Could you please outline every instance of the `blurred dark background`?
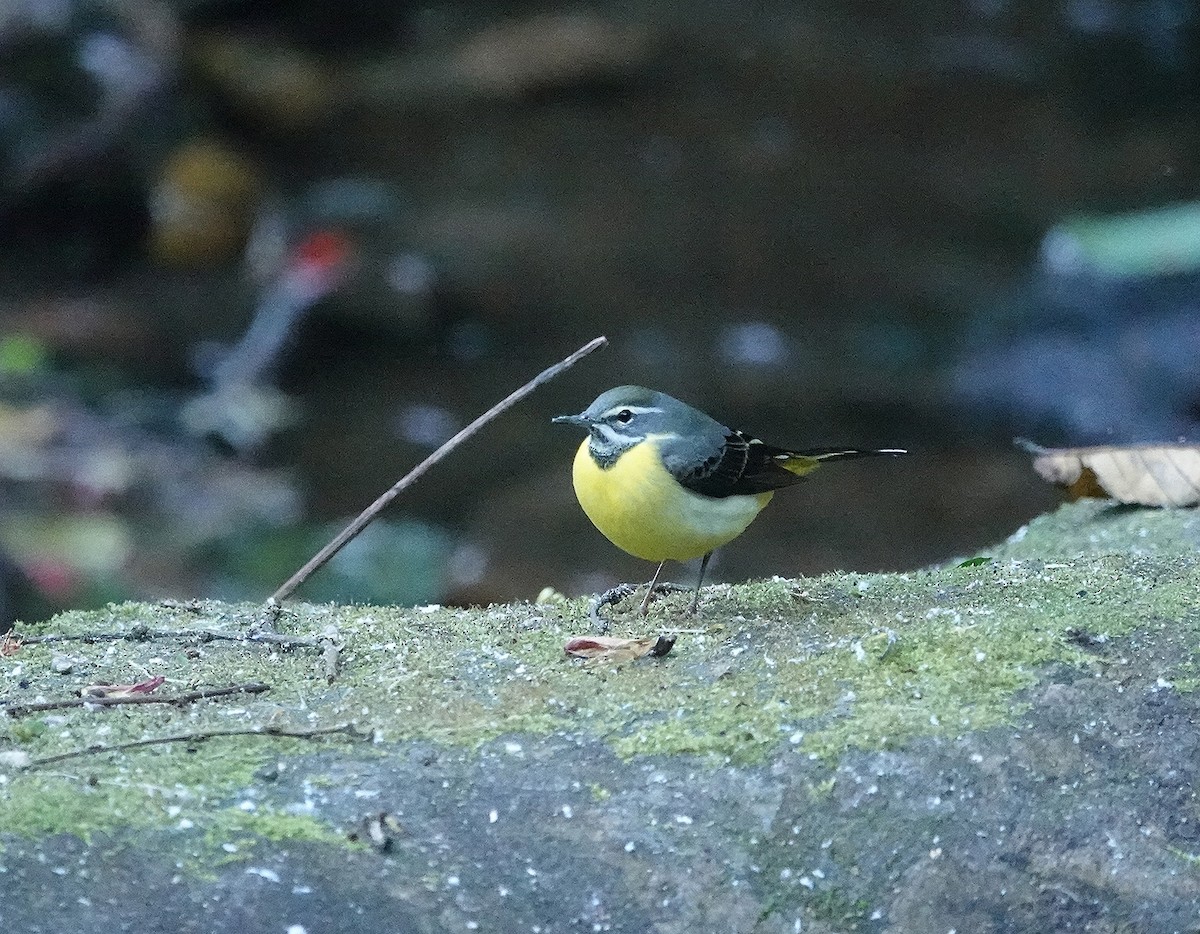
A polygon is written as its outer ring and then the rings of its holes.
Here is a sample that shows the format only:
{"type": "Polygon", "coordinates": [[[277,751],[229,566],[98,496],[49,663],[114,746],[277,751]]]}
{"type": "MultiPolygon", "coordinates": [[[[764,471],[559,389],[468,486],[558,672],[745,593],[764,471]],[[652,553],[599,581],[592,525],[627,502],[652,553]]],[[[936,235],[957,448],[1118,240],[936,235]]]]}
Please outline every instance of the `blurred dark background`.
{"type": "Polygon", "coordinates": [[[339,526],[448,436],[521,382],[599,333],[612,343],[501,419],[423,479],[302,594],[314,599],[479,602],[535,597],[545,585],[576,594],[650,573],[593,531],[571,497],[569,466],[579,437],[549,424],[550,415],[581,410],[601,389],[632,381],[663,389],[776,444],[907,446],[914,457],[833,467],[778,500],[714,565],[714,579],[911,567],[975,553],[1057,502],[1010,443],[1015,433],[1052,445],[1192,438],[1199,418],[1200,14],[1185,2],[951,0],[735,4],[713,0],[590,3],[208,2],[201,0],[9,0],[0,12],[0,614],[32,619],[53,609],[137,596],[264,598],[339,526]]]}

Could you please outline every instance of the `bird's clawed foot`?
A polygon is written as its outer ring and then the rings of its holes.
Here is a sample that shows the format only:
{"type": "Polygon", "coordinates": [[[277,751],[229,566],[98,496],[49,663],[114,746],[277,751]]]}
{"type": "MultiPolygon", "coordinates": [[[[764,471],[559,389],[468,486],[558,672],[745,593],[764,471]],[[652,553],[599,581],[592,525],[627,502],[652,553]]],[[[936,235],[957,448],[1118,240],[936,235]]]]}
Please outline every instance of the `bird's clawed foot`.
{"type": "Polygon", "coordinates": [[[636,591],[636,586],[631,584],[620,584],[594,596],[589,607],[589,618],[599,627],[602,632],[606,632],[609,626],[609,621],[600,615],[600,609],[605,606],[615,605],[620,600],[636,591]]]}
{"type": "MultiPolygon", "coordinates": [[[[616,605],[620,600],[637,592],[641,585],[627,584],[620,584],[593,597],[589,609],[589,618],[605,631],[609,625],[609,621],[599,614],[603,607],[616,605]]],[[[656,583],[647,590],[646,596],[639,607],[639,614],[643,617],[647,615],[650,599],[653,594],[680,593],[688,593],[692,590],[672,583],[656,583]]],[[[695,613],[695,601],[689,613],[695,613]]]]}

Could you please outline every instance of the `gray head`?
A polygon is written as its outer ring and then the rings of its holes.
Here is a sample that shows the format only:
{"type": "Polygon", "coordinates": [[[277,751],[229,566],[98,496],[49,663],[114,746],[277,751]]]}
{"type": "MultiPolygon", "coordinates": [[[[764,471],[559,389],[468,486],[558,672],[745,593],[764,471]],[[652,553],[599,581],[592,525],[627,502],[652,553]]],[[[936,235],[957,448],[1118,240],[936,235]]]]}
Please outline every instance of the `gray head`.
{"type": "Polygon", "coordinates": [[[638,386],[627,385],[611,389],[602,394],[581,414],[555,417],[553,422],[585,426],[590,432],[589,449],[601,466],[609,466],[623,453],[650,437],[660,442],[669,443],[681,438],[723,438],[725,429],[707,415],[666,394],[638,386]]]}

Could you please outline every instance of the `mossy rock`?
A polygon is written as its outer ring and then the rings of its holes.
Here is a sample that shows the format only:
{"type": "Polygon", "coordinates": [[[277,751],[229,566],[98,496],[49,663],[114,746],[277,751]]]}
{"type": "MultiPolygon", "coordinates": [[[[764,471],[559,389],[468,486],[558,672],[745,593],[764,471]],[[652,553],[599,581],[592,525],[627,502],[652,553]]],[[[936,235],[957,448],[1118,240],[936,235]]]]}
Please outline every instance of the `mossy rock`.
{"type": "Polygon", "coordinates": [[[561,648],[569,636],[589,632],[585,601],[481,609],[295,606],[276,617],[256,605],[132,604],[63,615],[20,634],[73,636],[62,642],[29,642],[2,660],[9,716],[0,723],[0,869],[6,878],[0,930],[73,932],[125,924],[165,930],[454,931],[934,931],[1188,931],[1200,909],[1200,832],[1193,789],[1200,761],[1195,647],[1200,635],[1200,522],[1195,511],[1132,510],[1085,502],[1039,519],[981,560],[903,574],[840,574],[708,588],[699,620],[683,616],[687,596],[660,599],[645,622],[625,603],[614,610],[614,634],[681,630],[670,655],[616,666],[570,661],[561,648]],[[161,673],[168,681],[154,697],[260,681],[271,690],[186,703],[22,711],[18,705],[71,696],[88,684],[136,682],[161,673]],[[221,639],[266,624],[307,645],[221,639]],[[331,684],[329,643],[340,647],[331,684]],[[102,749],[168,736],[180,740],[102,749]]]}

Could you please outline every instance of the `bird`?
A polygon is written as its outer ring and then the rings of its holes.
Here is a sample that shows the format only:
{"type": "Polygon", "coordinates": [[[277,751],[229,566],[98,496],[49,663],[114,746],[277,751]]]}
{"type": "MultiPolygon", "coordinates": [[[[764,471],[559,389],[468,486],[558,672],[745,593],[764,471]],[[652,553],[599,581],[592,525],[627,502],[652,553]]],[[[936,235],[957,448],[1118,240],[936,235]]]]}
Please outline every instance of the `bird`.
{"type": "Polygon", "coordinates": [[[826,461],[907,454],[905,448],[864,449],[833,447],[793,450],[768,445],[747,433],[727,427],[705,413],[665,393],[634,385],[623,385],[600,394],[581,414],[556,416],[551,421],[585,428],[589,432],[575,454],[572,475],[575,494],[586,516],[609,541],[632,556],[659,563],[639,610],[644,615],[665,562],[702,559],[690,614],[698,612],[701,585],[713,551],[741,535],[778,489],[797,483],[826,461]]]}

